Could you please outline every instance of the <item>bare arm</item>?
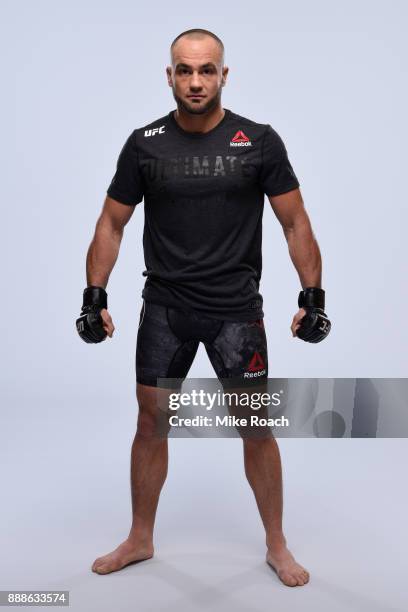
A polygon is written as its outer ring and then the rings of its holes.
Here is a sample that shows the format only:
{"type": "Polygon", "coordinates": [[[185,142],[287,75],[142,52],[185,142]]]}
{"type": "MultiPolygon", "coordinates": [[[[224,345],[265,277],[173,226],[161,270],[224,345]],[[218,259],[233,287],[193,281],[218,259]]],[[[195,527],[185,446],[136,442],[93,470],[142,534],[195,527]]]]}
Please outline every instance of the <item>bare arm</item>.
{"type": "Polygon", "coordinates": [[[292,261],[298,273],[302,288],[311,287],[321,287],[322,266],[320,250],[312,229],[310,221],[304,206],[302,197],[299,189],[295,189],[284,194],[276,196],[268,196],[273,210],[281,225],[288,244],[289,252],[292,261]]]}
{"type": "MultiPolygon", "coordinates": [[[[320,250],[312,229],[310,221],[304,206],[302,196],[298,188],[284,194],[276,196],[269,196],[270,203],[276,216],[281,224],[288,246],[291,259],[298,273],[302,288],[311,287],[321,287],[322,266],[320,250]]],[[[296,333],[300,326],[300,322],[307,312],[301,307],[293,318],[291,326],[292,336],[296,338],[296,333]]]]}
{"type": "Polygon", "coordinates": [[[102,211],[96,225],[94,237],[89,247],[86,260],[86,273],[88,286],[92,285],[106,288],[110,274],[116,262],[119,252],[121,242],[125,226],[131,217],[134,211],[134,207],[123,204],[107,196],[104,203],[102,211]]]}

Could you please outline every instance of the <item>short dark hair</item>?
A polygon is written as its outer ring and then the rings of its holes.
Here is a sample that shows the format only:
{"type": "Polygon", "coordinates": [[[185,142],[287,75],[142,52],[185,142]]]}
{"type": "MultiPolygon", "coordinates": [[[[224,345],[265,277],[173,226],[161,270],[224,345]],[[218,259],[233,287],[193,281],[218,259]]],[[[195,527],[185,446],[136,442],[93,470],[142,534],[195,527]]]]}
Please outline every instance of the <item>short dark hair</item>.
{"type": "Polygon", "coordinates": [[[201,38],[205,36],[209,36],[213,38],[218,44],[221,50],[222,63],[224,63],[224,45],[221,39],[217,35],[210,31],[205,29],[199,28],[195,28],[184,31],[175,38],[171,44],[170,51],[171,58],[173,50],[175,44],[181,37],[186,36],[193,38],[201,38]]]}

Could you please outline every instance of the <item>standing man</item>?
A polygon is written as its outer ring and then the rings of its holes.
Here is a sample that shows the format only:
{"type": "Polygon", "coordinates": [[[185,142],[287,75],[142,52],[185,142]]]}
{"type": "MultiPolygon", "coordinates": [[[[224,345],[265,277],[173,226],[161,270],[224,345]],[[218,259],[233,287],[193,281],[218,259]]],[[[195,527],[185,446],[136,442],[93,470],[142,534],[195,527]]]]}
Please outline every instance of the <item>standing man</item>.
{"type": "MultiPolygon", "coordinates": [[[[159,496],[167,474],[168,456],[167,439],[156,435],[158,378],[185,379],[201,341],[218,377],[240,379],[255,375],[267,381],[268,360],[262,297],[259,291],[262,264],[261,247],[264,198],[266,193],[285,234],[291,258],[303,288],[299,296],[299,308],[291,324],[292,335],[314,343],[323,339],[331,327],[324,313],[324,292],[321,288],[321,257],[284,144],[270,125],[257,123],[221,107],[221,92],[227,81],[228,69],[224,64],[224,48],[220,39],[208,30],[194,29],[181,33],[171,44],[171,66],[167,66],[167,79],[178,109],[133,132],[123,146],[87,256],[87,280],[81,317],[77,323],[78,332],[86,342],[98,342],[113,334],[114,326],[107,308],[106,285],[117,258],[124,229],[136,206],[144,197],[145,219],[143,242],[146,267],[136,351],[137,396],[139,407],[138,423],[131,454],[132,523],[128,537],[111,553],[97,559],[91,568],[95,573],[104,574],[119,570],[130,563],[153,557],[153,530],[159,496]]],[[[282,480],[279,450],[274,437],[259,439],[243,438],[245,472],[253,490],[266,533],[267,561],[285,585],[300,586],[308,583],[309,575],[288,550],[282,528],[282,480]]]]}

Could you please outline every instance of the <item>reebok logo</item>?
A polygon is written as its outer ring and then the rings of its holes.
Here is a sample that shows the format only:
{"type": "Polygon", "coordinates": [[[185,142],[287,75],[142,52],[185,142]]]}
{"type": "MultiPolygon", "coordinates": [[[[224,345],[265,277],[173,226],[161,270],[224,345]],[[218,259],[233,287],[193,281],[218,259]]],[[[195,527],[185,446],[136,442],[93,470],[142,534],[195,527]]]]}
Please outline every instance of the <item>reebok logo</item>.
{"type": "Polygon", "coordinates": [[[165,125],[161,126],[160,127],[147,130],[144,131],[144,137],[148,137],[153,136],[157,134],[161,134],[165,132],[165,125]]]}
{"type": "Polygon", "coordinates": [[[263,360],[259,352],[255,351],[252,357],[248,367],[249,371],[257,371],[264,368],[265,365],[263,360]]]}
{"type": "Polygon", "coordinates": [[[230,142],[230,146],[233,147],[252,146],[251,140],[246,136],[242,130],[238,130],[230,142]]]}
{"type": "Polygon", "coordinates": [[[245,372],[244,375],[245,378],[250,378],[262,376],[266,373],[265,364],[259,352],[255,351],[248,366],[248,372],[245,372]]]}

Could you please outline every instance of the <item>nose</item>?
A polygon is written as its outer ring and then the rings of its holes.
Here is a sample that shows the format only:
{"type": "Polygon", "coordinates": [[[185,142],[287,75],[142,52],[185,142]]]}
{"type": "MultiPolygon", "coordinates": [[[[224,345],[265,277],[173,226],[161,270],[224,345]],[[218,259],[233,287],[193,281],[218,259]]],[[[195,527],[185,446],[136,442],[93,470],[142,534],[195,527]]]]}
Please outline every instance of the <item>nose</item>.
{"type": "Polygon", "coordinates": [[[198,72],[197,71],[193,71],[190,82],[190,89],[195,92],[196,92],[201,89],[202,89],[202,87],[198,72]]]}

